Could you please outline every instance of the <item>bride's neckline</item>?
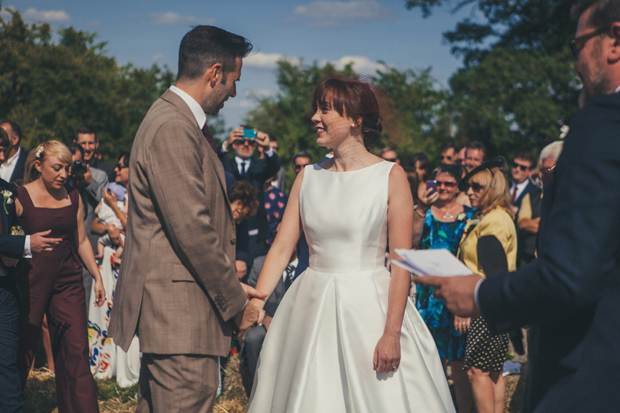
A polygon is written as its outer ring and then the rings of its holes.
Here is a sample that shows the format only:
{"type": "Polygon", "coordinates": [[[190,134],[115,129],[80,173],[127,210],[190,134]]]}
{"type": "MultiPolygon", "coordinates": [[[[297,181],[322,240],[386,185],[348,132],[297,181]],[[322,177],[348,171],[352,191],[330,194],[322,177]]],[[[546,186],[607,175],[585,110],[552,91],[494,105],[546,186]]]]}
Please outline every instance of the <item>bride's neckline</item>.
{"type": "Polygon", "coordinates": [[[349,173],[361,171],[374,167],[374,166],[384,164],[389,162],[384,160],[383,160],[381,161],[376,163],[362,168],[353,170],[345,171],[331,171],[320,166],[320,164],[316,164],[316,165],[320,170],[331,173],[349,173]]]}

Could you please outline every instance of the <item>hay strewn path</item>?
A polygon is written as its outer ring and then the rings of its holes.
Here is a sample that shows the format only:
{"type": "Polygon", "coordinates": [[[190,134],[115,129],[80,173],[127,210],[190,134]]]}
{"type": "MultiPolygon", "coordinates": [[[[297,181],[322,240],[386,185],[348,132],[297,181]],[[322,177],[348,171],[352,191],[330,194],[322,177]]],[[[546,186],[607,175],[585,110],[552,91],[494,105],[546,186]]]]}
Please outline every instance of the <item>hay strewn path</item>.
{"type": "MultiPolygon", "coordinates": [[[[54,373],[44,368],[34,370],[29,378],[25,394],[26,402],[25,413],[57,413],[54,373]]],[[[238,356],[234,356],[230,362],[226,372],[221,395],[218,399],[213,413],[246,413],[248,402],[243,381],[243,375],[238,356]]],[[[135,412],[137,391],[137,385],[122,389],[114,380],[97,380],[97,389],[99,400],[99,408],[102,413],[124,413],[135,412]]],[[[514,361],[523,363],[522,375],[512,375],[505,377],[507,397],[505,413],[518,413],[522,402],[525,379],[526,365],[526,356],[514,357],[514,361]]]]}

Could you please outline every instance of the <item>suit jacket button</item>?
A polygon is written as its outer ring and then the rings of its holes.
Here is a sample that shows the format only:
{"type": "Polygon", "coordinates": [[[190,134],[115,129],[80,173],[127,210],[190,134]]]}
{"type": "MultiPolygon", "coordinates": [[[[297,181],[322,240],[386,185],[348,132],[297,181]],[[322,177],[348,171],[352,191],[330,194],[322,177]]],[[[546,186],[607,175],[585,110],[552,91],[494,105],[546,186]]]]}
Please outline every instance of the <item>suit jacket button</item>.
{"type": "Polygon", "coordinates": [[[236,243],[236,239],[233,239],[230,241],[231,245],[235,245],[236,243]]]}

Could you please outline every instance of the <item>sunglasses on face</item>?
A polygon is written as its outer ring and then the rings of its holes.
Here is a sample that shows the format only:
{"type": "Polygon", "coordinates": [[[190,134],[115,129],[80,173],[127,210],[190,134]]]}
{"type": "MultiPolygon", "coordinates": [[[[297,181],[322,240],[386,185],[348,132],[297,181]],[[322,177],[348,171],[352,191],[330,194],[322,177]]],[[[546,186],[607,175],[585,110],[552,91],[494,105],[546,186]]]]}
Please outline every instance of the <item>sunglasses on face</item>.
{"type": "Polygon", "coordinates": [[[451,161],[453,157],[451,156],[447,156],[441,155],[441,159],[442,161],[445,160],[451,161]]]}
{"type": "Polygon", "coordinates": [[[516,163],[513,163],[513,168],[516,169],[518,168],[519,169],[524,172],[530,169],[530,168],[524,165],[520,164],[516,163]]]}
{"type": "Polygon", "coordinates": [[[443,185],[444,186],[448,189],[456,187],[456,182],[450,181],[441,181],[435,180],[436,187],[438,188],[443,185]]]}
{"type": "Polygon", "coordinates": [[[305,166],[303,165],[295,164],[294,166],[294,170],[298,171],[302,169],[305,166]]]}
{"type": "Polygon", "coordinates": [[[234,142],[240,145],[249,146],[254,146],[256,143],[256,141],[252,139],[239,139],[234,142]]]}
{"type": "Polygon", "coordinates": [[[471,183],[467,183],[465,187],[465,192],[466,192],[471,188],[474,192],[478,192],[484,189],[484,186],[478,183],[472,182],[471,183]]]}
{"type": "Polygon", "coordinates": [[[116,168],[120,170],[124,168],[128,168],[129,167],[120,163],[117,163],[115,167],[116,168]]]}
{"type": "Polygon", "coordinates": [[[391,162],[396,162],[397,158],[382,158],[386,161],[391,162]]]}

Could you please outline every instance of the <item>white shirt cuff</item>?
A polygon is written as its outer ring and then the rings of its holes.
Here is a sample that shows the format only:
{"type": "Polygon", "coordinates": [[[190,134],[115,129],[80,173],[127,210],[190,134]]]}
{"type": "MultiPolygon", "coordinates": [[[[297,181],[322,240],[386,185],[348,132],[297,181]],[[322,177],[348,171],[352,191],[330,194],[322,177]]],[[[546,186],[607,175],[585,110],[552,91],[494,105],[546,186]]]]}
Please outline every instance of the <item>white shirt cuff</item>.
{"type": "Polygon", "coordinates": [[[32,258],[31,246],[30,241],[30,235],[26,235],[25,240],[24,249],[23,258],[29,259],[32,258]]]}
{"type": "Polygon", "coordinates": [[[264,154],[268,157],[272,157],[274,154],[275,153],[272,147],[270,147],[269,150],[265,151],[264,150],[264,154]]]}
{"type": "Polygon", "coordinates": [[[481,311],[480,308],[478,296],[480,287],[481,285],[485,280],[486,279],[482,279],[478,281],[478,282],[475,289],[475,297],[474,295],[475,304],[479,311],[481,311]]]}
{"type": "Polygon", "coordinates": [[[223,153],[227,153],[228,151],[228,145],[227,141],[224,141],[221,146],[221,152],[223,153]]]}

